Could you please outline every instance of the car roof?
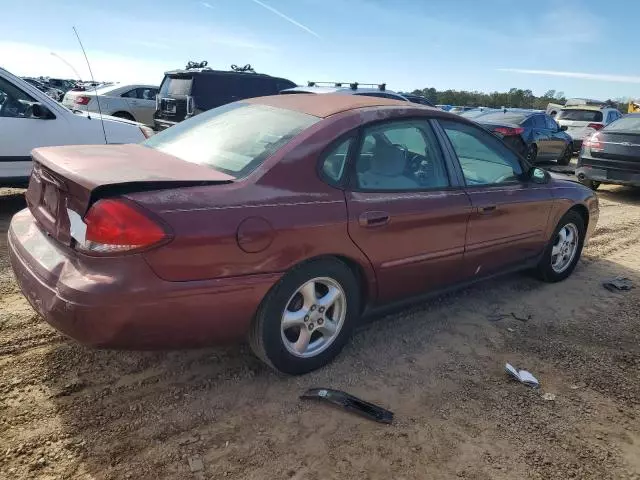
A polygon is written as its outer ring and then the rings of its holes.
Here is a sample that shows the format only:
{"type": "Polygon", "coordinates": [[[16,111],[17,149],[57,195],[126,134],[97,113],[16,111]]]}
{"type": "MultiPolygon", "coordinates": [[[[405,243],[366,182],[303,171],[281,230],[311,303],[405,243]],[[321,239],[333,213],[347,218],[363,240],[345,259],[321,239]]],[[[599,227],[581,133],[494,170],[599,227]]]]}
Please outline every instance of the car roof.
{"type": "Polygon", "coordinates": [[[350,110],[372,107],[400,107],[420,109],[427,109],[437,113],[442,111],[431,107],[430,107],[398,100],[362,95],[354,95],[334,94],[330,93],[325,95],[307,94],[281,95],[277,95],[247,99],[241,101],[248,103],[265,105],[292,110],[323,118],[338,113],[350,110]]]}

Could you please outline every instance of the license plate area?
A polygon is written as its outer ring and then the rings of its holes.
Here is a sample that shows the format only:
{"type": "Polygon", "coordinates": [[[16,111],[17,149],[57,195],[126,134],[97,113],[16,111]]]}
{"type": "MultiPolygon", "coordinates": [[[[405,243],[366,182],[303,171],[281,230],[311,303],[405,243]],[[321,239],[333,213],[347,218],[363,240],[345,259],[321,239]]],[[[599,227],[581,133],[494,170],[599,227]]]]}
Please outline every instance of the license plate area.
{"type": "Polygon", "coordinates": [[[53,218],[55,219],[58,214],[59,200],[59,196],[58,191],[56,186],[49,184],[45,183],[43,192],[42,197],[42,205],[47,213],[53,218]]]}

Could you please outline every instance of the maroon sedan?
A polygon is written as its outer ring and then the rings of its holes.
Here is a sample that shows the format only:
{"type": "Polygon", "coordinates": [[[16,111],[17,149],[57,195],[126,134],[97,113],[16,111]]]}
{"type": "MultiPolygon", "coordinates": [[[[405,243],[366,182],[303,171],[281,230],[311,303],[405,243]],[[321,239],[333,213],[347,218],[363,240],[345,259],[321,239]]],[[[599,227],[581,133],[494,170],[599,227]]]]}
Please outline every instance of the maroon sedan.
{"type": "Polygon", "coordinates": [[[361,316],[379,308],[459,286],[507,271],[532,268],[543,281],[561,281],[573,272],[585,240],[596,226],[599,205],[592,191],[577,183],[551,178],[547,172],[530,166],[496,137],[466,119],[427,107],[373,97],[334,95],[292,95],[251,99],[211,110],[156,135],[141,145],[57,147],[34,150],[34,167],[27,193],[28,208],[14,215],[9,232],[11,263],[24,294],[48,323],[76,340],[97,347],[144,349],[192,347],[242,339],[247,336],[256,354],[275,369],[295,375],[326,365],[338,354],[361,316]]]}

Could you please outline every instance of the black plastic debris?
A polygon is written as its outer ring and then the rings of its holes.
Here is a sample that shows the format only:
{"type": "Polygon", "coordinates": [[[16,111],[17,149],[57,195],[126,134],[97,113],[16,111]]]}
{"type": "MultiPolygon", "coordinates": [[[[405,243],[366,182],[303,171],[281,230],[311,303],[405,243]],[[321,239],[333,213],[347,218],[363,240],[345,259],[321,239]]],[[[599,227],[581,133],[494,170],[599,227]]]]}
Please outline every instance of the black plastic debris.
{"type": "Polygon", "coordinates": [[[633,282],[629,278],[625,277],[616,277],[603,282],[603,287],[612,292],[621,291],[627,291],[633,289],[633,282]]]}
{"type": "Polygon", "coordinates": [[[393,420],[393,413],[383,408],[360,399],[354,396],[342,391],[325,388],[313,388],[306,391],[300,398],[306,400],[321,400],[342,408],[346,410],[375,421],[387,424],[391,424],[393,420]]]}

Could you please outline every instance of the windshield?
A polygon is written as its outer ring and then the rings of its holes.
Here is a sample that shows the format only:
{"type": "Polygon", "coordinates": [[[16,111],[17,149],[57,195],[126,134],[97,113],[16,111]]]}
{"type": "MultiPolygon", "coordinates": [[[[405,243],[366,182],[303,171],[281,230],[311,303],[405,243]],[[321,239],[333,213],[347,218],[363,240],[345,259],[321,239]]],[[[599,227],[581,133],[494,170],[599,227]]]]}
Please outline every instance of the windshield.
{"type": "Polygon", "coordinates": [[[597,122],[601,122],[603,120],[603,116],[602,112],[598,110],[576,109],[566,109],[560,111],[555,119],[569,120],[574,121],[597,122]]]}
{"type": "Polygon", "coordinates": [[[640,116],[627,116],[613,122],[606,127],[605,127],[604,131],[612,131],[629,132],[640,133],[640,116]]]}
{"type": "Polygon", "coordinates": [[[187,96],[191,94],[192,77],[182,78],[171,77],[167,76],[163,81],[159,93],[162,98],[167,96],[171,97],[178,96],[187,96]]]}
{"type": "Polygon", "coordinates": [[[519,113],[513,112],[505,112],[499,111],[497,112],[490,112],[482,115],[479,121],[483,123],[500,123],[519,124],[525,120],[528,116],[528,114],[519,113]]]}
{"type": "Polygon", "coordinates": [[[233,103],[206,112],[155,135],[142,144],[189,162],[210,167],[238,178],[246,176],[280,148],[305,129],[318,122],[320,118],[298,112],[262,105],[239,103],[233,103]]]}

